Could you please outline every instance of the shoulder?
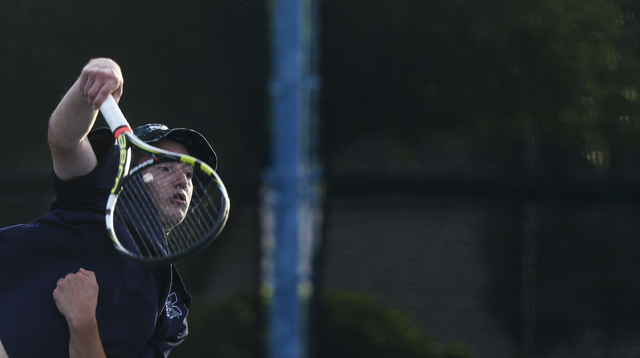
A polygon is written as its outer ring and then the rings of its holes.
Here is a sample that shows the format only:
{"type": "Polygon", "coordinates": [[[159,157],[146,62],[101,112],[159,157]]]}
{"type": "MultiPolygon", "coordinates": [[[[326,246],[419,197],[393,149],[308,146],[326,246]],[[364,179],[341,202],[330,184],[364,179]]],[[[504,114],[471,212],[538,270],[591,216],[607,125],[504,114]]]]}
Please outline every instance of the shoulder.
{"type": "Polygon", "coordinates": [[[0,235],[5,234],[12,231],[13,230],[17,228],[19,228],[25,226],[25,224],[17,224],[19,225],[14,225],[6,227],[0,228],[0,235]]]}

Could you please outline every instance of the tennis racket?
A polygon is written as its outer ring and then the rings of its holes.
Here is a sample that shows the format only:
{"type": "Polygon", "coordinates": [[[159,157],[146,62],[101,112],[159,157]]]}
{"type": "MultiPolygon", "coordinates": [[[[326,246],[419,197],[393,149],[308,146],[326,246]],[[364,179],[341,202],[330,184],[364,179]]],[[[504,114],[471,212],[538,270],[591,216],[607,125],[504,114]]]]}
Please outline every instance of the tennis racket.
{"type": "Polygon", "coordinates": [[[218,236],[225,226],[229,213],[230,203],[225,186],[212,167],[197,158],[184,154],[164,150],[150,145],[136,137],[113,97],[109,96],[99,109],[114,135],[120,148],[119,166],[115,181],[107,202],[105,219],[107,229],[116,249],[126,258],[138,263],[150,266],[165,265],[202,250],[218,236]]]}

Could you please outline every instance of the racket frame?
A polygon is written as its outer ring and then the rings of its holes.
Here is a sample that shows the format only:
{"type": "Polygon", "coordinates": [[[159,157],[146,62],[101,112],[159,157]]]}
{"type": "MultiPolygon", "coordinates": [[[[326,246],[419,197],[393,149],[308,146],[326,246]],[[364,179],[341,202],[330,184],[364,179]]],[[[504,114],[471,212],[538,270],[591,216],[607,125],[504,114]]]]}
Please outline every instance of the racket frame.
{"type": "Polygon", "coordinates": [[[225,226],[229,212],[229,200],[227,191],[222,181],[213,168],[206,163],[192,156],[169,151],[149,145],[134,135],[132,130],[114,98],[110,95],[100,107],[100,111],[117,141],[120,151],[118,170],[112,189],[108,198],[105,213],[106,228],[115,247],[124,257],[138,263],[149,266],[157,266],[171,263],[190,255],[206,247],[218,236],[225,226]],[[189,165],[211,177],[213,185],[216,185],[221,195],[221,210],[214,226],[210,229],[206,239],[198,241],[187,249],[166,256],[152,257],[142,257],[126,249],[117,237],[114,222],[114,211],[118,200],[118,196],[127,180],[139,171],[143,170],[160,162],[167,162],[170,161],[179,162],[189,165]],[[132,145],[148,153],[152,158],[131,168],[131,149],[132,145]]]}

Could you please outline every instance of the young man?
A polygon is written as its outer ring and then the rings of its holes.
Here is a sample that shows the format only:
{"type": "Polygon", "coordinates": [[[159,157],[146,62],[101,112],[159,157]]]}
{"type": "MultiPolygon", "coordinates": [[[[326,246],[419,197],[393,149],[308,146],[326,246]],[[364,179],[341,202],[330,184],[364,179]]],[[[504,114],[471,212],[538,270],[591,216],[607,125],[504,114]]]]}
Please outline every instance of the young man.
{"type": "MultiPolygon", "coordinates": [[[[143,184],[154,204],[160,218],[160,222],[164,231],[168,234],[173,228],[181,223],[187,214],[194,190],[192,181],[194,173],[192,166],[177,162],[168,162],[153,166],[143,171],[144,175],[150,175],[154,179],[143,184]],[[166,183],[173,183],[170,188],[166,188],[166,183]]],[[[177,152],[183,154],[189,154],[185,146],[177,142],[170,140],[162,140],[155,144],[155,146],[168,151],[177,152]]],[[[138,162],[143,162],[151,157],[142,157],[138,162]]]]}
{"type": "MultiPolygon", "coordinates": [[[[183,341],[187,333],[186,318],[190,297],[173,265],[151,269],[130,262],[121,257],[113,247],[104,226],[104,209],[117,169],[119,153],[112,134],[107,128],[92,130],[100,106],[110,93],[117,101],[122,94],[123,78],[119,66],[110,59],[94,59],[84,67],[79,78],[66,94],[50,118],[48,135],[51,149],[56,194],[50,213],[27,224],[0,229],[0,358],[45,357],[167,357],[171,349],[183,341]]],[[[216,168],[217,160],[214,151],[202,135],[190,129],[172,129],[157,123],[136,128],[134,133],[146,142],[159,147],[196,156],[216,168]]],[[[181,221],[186,213],[194,190],[189,171],[179,167],[154,168],[172,178],[171,190],[179,195],[180,200],[169,203],[164,213],[168,229],[181,221]]]]}

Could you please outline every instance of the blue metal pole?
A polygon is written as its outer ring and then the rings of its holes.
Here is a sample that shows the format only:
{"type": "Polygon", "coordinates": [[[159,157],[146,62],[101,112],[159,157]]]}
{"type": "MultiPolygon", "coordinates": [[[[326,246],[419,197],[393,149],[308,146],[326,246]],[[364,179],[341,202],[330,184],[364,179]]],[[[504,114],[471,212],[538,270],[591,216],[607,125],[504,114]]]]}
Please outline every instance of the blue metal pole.
{"type": "Polygon", "coordinates": [[[267,176],[264,217],[265,241],[263,291],[266,295],[268,306],[267,321],[268,327],[267,348],[268,358],[303,358],[308,356],[308,304],[313,291],[311,281],[311,264],[319,223],[319,198],[317,190],[315,122],[317,118],[315,100],[318,87],[316,61],[315,21],[313,0],[272,0],[272,65],[273,71],[270,91],[272,107],[272,164],[267,176]]]}

